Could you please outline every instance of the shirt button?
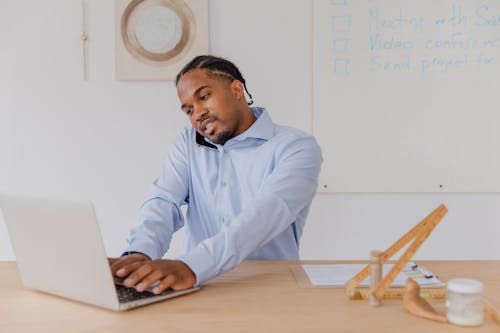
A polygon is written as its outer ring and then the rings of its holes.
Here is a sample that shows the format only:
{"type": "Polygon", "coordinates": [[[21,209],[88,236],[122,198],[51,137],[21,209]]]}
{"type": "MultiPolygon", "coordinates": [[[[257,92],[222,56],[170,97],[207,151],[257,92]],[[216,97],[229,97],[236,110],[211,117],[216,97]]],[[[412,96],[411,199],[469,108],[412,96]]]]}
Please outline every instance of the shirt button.
{"type": "Polygon", "coordinates": [[[224,223],[225,219],[222,217],[219,219],[221,223],[224,223]]]}
{"type": "Polygon", "coordinates": [[[227,185],[227,184],[224,180],[222,183],[223,188],[224,187],[228,186],[227,185]]]}

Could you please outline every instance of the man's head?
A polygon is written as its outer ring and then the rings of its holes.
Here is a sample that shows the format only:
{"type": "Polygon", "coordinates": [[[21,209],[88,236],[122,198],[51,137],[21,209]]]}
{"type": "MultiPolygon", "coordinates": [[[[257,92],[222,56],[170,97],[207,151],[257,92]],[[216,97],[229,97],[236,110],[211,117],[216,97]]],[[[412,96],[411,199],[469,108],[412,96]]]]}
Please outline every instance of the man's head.
{"type": "Polygon", "coordinates": [[[246,88],[245,81],[238,68],[228,60],[208,55],[197,56],[185,66],[177,76],[176,83],[178,94],[182,109],[188,116],[194,128],[203,136],[218,144],[223,144],[228,140],[240,134],[250,127],[255,119],[249,107],[245,97],[245,91],[251,97],[246,88]]]}

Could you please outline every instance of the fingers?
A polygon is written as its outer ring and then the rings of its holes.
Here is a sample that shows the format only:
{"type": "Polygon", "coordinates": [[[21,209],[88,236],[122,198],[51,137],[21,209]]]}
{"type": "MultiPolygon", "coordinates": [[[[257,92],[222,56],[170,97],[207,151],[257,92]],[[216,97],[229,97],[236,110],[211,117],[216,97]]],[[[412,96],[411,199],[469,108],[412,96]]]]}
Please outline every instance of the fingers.
{"type": "MultiPolygon", "coordinates": [[[[168,270],[165,269],[165,260],[158,260],[156,261],[150,262],[143,264],[132,273],[128,277],[124,282],[125,286],[130,288],[135,286],[135,288],[138,292],[142,292],[151,286],[156,282],[161,280],[168,274],[168,270]]],[[[168,285],[160,291],[157,293],[160,293],[168,287],[168,285]]],[[[128,267],[133,265],[129,265],[128,267]]]]}
{"type": "Polygon", "coordinates": [[[147,289],[152,286],[156,283],[162,278],[162,274],[160,271],[156,270],[154,271],[153,271],[142,279],[137,285],[136,283],[135,289],[139,292],[141,292],[147,289]]]}
{"type": "Polygon", "coordinates": [[[161,292],[168,288],[176,290],[188,289],[194,286],[196,282],[196,277],[193,271],[186,264],[181,261],[175,260],[171,261],[168,261],[169,267],[168,275],[165,277],[155,289],[157,288],[158,292],[161,292]]]}
{"type": "Polygon", "coordinates": [[[164,291],[177,283],[177,278],[175,275],[171,274],[169,275],[167,275],[157,286],[153,288],[153,293],[158,294],[162,293],[164,291]]]}
{"type": "Polygon", "coordinates": [[[135,253],[130,255],[119,258],[109,258],[108,260],[113,276],[125,277],[141,265],[134,264],[139,262],[143,264],[145,262],[151,260],[146,256],[139,253],[135,253]],[[120,272],[120,274],[116,274],[123,268],[126,270],[120,272]],[[127,266],[133,264],[135,265],[127,269],[127,266]]]}
{"type": "Polygon", "coordinates": [[[141,281],[147,276],[154,271],[153,266],[149,263],[141,264],[143,263],[136,263],[134,264],[133,264],[123,268],[123,270],[124,270],[130,266],[137,264],[141,265],[140,266],[133,270],[133,271],[127,278],[124,282],[125,286],[130,288],[131,287],[136,286],[137,290],[139,286],[138,283],[141,282],[141,285],[143,287],[141,291],[150,286],[141,281]]]}
{"type": "Polygon", "coordinates": [[[116,276],[121,277],[123,278],[128,276],[132,273],[134,272],[145,264],[143,261],[137,261],[119,268],[115,273],[116,276]]]}
{"type": "Polygon", "coordinates": [[[169,288],[177,290],[186,289],[192,287],[196,281],[195,275],[189,267],[181,261],[167,260],[154,260],[156,261],[138,262],[134,262],[117,270],[118,275],[128,276],[123,283],[127,287],[135,287],[137,291],[142,292],[158,281],[158,285],[154,287],[153,292],[157,294],[169,288]]]}

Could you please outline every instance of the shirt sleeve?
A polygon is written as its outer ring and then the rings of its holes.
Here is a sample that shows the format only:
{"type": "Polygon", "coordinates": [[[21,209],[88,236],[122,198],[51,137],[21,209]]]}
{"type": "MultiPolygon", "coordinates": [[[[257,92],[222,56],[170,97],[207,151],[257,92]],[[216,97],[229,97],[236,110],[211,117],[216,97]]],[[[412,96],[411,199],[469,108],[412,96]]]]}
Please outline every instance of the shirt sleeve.
{"type": "Polygon", "coordinates": [[[195,272],[198,284],[214,277],[236,266],[255,251],[281,233],[295,221],[299,212],[310,204],[316,192],[319,172],[322,161],[321,149],[312,136],[306,136],[293,140],[285,149],[275,156],[277,163],[275,168],[264,182],[254,202],[249,203],[230,225],[225,225],[216,235],[201,242],[190,251],[179,258],[195,272]]]}
{"type": "Polygon", "coordinates": [[[188,133],[185,131],[178,136],[164,161],[161,174],[153,183],[150,196],[144,202],[139,209],[138,220],[136,225],[132,228],[128,239],[129,245],[125,252],[142,252],[154,260],[162,257],[168,250],[173,233],[184,225],[183,215],[180,208],[187,201],[189,180],[187,154],[188,133]]]}

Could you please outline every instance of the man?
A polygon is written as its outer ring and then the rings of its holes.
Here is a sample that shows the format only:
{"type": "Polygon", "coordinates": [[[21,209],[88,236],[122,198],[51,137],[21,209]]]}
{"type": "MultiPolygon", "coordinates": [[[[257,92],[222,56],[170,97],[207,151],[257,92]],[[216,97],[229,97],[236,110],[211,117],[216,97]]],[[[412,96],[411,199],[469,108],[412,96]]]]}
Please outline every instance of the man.
{"type": "Polygon", "coordinates": [[[153,292],[159,293],[168,288],[183,289],[197,285],[234,267],[245,259],[291,260],[299,258],[299,242],[311,202],[316,192],[317,180],[322,160],[320,148],[313,137],[298,130],[274,124],[264,108],[251,108],[252,100],[240,71],[233,63],[221,58],[206,55],[196,57],[183,68],[176,78],[176,85],[182,111],[188,116],[192,126],[187,126],[177,138],[164,162],[162,173],[153,184],[152,193],[140,208],[138,224],[131,230],[128,248],[121,258],[109,260],[114,276],[126,277],[124,284],[141,292],[156,282],[153,292]],[[187,229],[183,254],[176,260],[161,260],[168,249],[172,234],[183,226],[187,229]],[[185,224],[181,209],[181,205],[188,205],[185,224]],[[247,104],[245,91],[251,100],[247,104]]]}

